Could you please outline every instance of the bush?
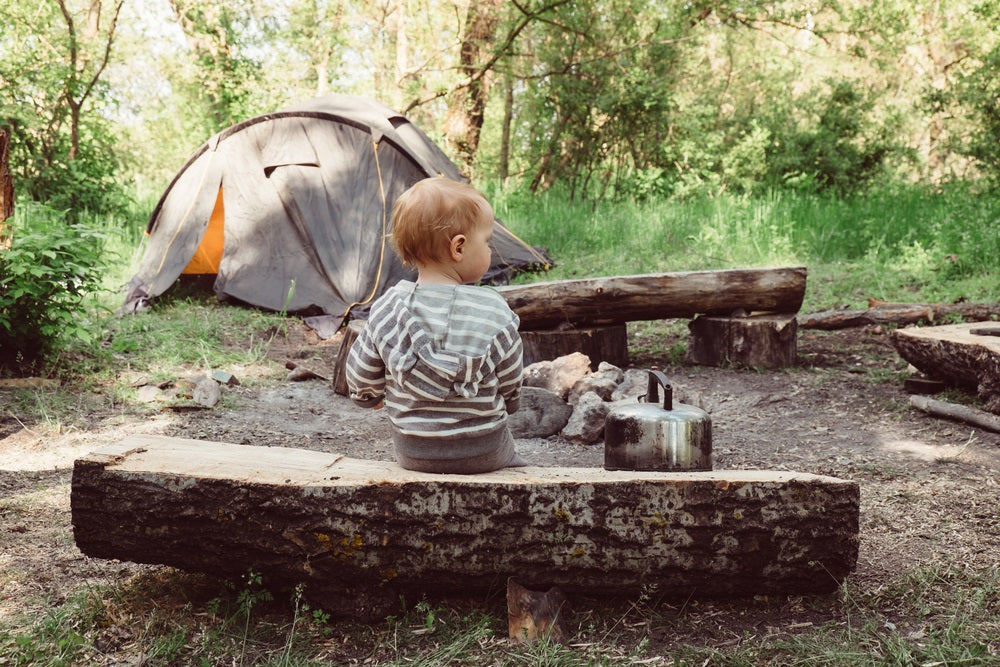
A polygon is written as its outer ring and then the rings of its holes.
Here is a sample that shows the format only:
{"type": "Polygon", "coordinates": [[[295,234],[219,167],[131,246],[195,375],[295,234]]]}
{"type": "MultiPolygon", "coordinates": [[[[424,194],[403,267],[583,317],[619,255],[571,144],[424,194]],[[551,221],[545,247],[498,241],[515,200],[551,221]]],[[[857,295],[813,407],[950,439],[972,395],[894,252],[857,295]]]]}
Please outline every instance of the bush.
{"type": "Polygon", "coordinates": [[[959,102],[970,111],[972,131],[957,140],[959,151],[975,159],[983,172],[994,184],[1000,186],[1000,105],[996,104],[1000,96],[1000,78],[996,74],[1000,65],[1000,45],[985,56],[982,66],[960,80],[957,95],[959,102]]]}
{"type": "Polygon", "coordinates": [[[11,245],[5,250],[0,249],[0,374],[23,374],[35,372],[42,361],[59,349],[61,340],[72,338],[88,341],[93,337],[80,316],[86,297],[97,292],[106,266],[103,257],[105,236],[83,225],[68,225],[64,215],[37,205],[19,207],[6,235],[11,245]]]}
{"type": "Polygon", "coordinates": [[[826,193],[842,196],[860,192],[880,173],[888,156],[899,149],[892,139],[891,121],[877,121],[872,118],[873,101],[850,81],[831,81],[827,92],[817,91],[802,104],[808,116],[798,121],[791,115],[777,113],[772,116],[769,129],[773,138],[767,157],[766,185],[776,188],[789,188],[801,191],[826,193]]]}

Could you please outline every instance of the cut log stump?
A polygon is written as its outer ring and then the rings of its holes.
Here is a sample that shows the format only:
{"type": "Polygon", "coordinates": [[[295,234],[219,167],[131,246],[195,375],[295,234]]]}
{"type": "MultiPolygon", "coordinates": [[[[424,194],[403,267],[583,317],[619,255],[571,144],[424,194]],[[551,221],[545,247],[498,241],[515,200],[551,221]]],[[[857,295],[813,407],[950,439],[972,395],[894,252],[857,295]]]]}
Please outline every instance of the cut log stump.
{"type": "Polygon", "coordinates": [[[596,370],[600,362],[604,361],[624,369],[629,363],[627,329],[625,324],[607,326],[558,329],[539,331],[520,331],[524,352],[524,366],[540,361],[552,360],[576,352],[584,354],[591,359],[591,369],[596,370]]]}
{"type": "Polygon", "coordinates": [[[227,577],[242,576],[250,567],[274,585],[305,584],[307,597],[338,613],[362,613],[353,608],[377,597],[397,603],[400,594],[472,594],[501,590],[509,576],[537,589],[556,585],[568,594],[635,595],[646,585],[677,598],[782,593],[804,594],[833,592],[855,566],[858,554],[859,486],[853,481],[788,471],[628,472],[586,468],[524,467],[477,475],[436,475],[406,471],[391,462],[361,460],[307,450],[238,445],[155,436],[133,436],[75,461],[70,502],[76,544],[88,556],[165,565],[227,577]]]}
{"type": "Polygon", "coordinates": [[[984,403],[984,407],[991,412],[1000,414],[1000,336],[990,334],[992,327],[979,322],[931,327],[913,327],[891,331],[890,340],[900,356],[927,376],[941,380],[957,386],[975,390],[984,403]]]}
{"type": "Polygon", "coordinates": [[[689,322],[690,336],[686,359],[691,363],[710,366],[720,366],[731,365],[772,369],[785,368],[795,365],[797,358],[797,322],[794,314],[782,315],[758,315],[739,317],[700,316],[689,322]]]}
{"type": "Polygon", "coordinates": [[[346,397],[349,393],[346,378],[346,364],[348,353],[362,330],[365,322],[361,320],[350,320],[344,330],[344,332],[334,369],[332,384],[335,393],[346,397]]]}

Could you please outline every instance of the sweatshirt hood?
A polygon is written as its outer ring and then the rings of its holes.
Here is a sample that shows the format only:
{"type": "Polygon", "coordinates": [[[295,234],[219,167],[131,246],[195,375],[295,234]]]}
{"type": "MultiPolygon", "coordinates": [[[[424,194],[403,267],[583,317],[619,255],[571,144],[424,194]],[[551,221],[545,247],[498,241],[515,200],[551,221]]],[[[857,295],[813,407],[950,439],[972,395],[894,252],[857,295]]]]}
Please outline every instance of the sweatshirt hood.
{"type": "MultiPolygon", "coordinates": [[[[392,348],[386,363],[386,371],[423,398],[431,400],[443,400],[454,394],[467,399],[477,396],[484,378],[493,376],[489,349],[484,349],[478,354],[465,354],[446,349],[428,333],[429,326],[414,307],[413,300],[418,288],[415,284],[407,281],[398,284],[392,288],[400,293],[400,298],[394,301],[393,316],[396,323],[394,334],[399,342],[392,348]]],[[[450,309],[454,307],[456,290],[452,290],[451,301],[447,320],[451,319],[450,309]]],[[[418,289],[428,289],[426,285],[418,289]]]]}

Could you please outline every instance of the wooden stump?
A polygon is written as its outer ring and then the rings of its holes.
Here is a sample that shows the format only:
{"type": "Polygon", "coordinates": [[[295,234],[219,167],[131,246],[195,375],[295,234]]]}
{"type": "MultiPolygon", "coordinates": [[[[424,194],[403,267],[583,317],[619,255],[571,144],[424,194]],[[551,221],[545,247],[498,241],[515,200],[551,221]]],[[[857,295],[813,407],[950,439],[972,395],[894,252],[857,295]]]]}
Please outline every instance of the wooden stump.
{"type": "Polygon", "coordinates": [[[792,367],[797,361],[797,327],[795,314],[783,315],[758,315],[742,317],[699,316],[689,323],[690,336],[686,359],[692,363],[711,366],[733,365],[772,369],[792,367]]]}
{"type": "Polygon", "coordinates": [[[892,331],[890,339],[897,352],[907,361],[927,376],[945,381],[957,386],[975,390],[983,401],[987,410],[1000,414],[1000,336],[990,334],[994,328],[1000,328],[1000,323],[967,323],[932,327],[913,327],[892,331]]]}
{"type": "Polygon", "coordinates": [[[400,594],[475,594],[501,590],[509,575],[538,590],[551,586],[586,595],[634,595],[648,585],[671,597],[825,593],[835,590],[855,566],[858,553],[859,486],[853,481],[788,471],[632,472],[582,468],[524,467],[477,475],[438,475],[406,471],[389,462],[360,460],[308,450],[237,445],[155,436],[134,436],[75,461],[70,502],[76,544],[88,556],[166,565],[234,578],[252,568],[273,585],[306,584],[307,595],[328,610],[354,613],[354,607],[379,595],[395,604],[400,594]]]}
{"type": "Polygon", "coordinates": [[[626,324],[606,326],[557,329],[538,331],[521,331],[520,335],[524,349],[524,362],[525,366],[539,361],[552,360],[574,352],[581,352],[590,358],[592,370],[596,370],[601,360],[622,368],[627,367],[629,362],[626,324]]]}
{"type": "Polygon", "coordinates": [[[359,335],[364,325],[364,321],[360,320],[350,320],[344,330],[343,336],[334,368],[334,373],[332,383],[334,392],[343,396],[347,396],[349,392],[346,380],[346,363],[349,351],[359,335]]]}

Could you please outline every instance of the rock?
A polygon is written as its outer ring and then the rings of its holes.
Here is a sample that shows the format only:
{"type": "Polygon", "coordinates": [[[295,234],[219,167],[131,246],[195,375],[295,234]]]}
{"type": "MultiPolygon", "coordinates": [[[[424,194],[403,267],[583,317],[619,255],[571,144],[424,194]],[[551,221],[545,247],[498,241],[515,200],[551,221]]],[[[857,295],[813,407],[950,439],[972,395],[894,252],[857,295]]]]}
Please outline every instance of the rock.
{"type": "Polygon", "coordinates": [[[240,385],[240,381],[233,374],[226,371],[216,370],[212,374],[212,379],[223,385],[232,386],[236,386],[240,385]]]}
{"type": "Polygon", "coordinates": [[[611,395],[610,400],[614,402],[627,398],[634,398],[645,395],[647,391],[649,374],[647,370],[637,369],[629,369],[624,372],[623,379],[620,384],[611,395]]]}
{"type": "Polygon", "coordinates": [[[599,395],[591,391],[581,395],[566,425],[561,432],[562,437],[571,442],[584,445],[594,444],[602,439],[605,419],[609,410],[609,405],[603,401],[599,395]]]}
{"type": "Polygon", "coordinates": [[[567,401],[571,404],[575,404],[580,396],[588,391],[592,391],[598,394],[605,401],[610,400],[613,393],[623,380],[624,372],[616,366],[607,362],[600,362],[597,371],[585,376],[575,383],[568,394],[567,401]]]}
{"type": "Polygon", "coordinates": [[[524,386],[522,389],[519,410],[508,417],[508,426],[514,438],[545,438],[560,432],[566,424],[574,409],[554,392],[538,387],[524,386]]]}
{"type": "Polygon", "coordinates": [[[162,390],[158,387],[154,385],[142,385],[137,390],[137,401],[145,403],[152,403],[164,400],[164,395],[162,390]]]}
{"type": "Polygon", "coordinates": [[[219,384],[211,378],[206,376],[202,376],[196,380],[194,388],[192,392],[192,400],[198,404],[207,407],[212,407],[217,404],[221,397],[221,390],[219,384]]]}
{"type": "Polygon", "coordinates": [[[524,387],[547,388],[549,384],[552,373],[553,365],[553,361],[548,360],[532,363],[524,368],[522,383],[524,387]]]}
{"type": "Polygon", "coordinates": [[[286,377],[287,381],[296,382],[317,379],[326,381],[328,379],[305,366],[295,365],[286,377]]]}
{"type": "Polygon", "coordinates": [[[549,361],[539,361],[525,368],[523,385],[547,389],[566,399],[572,387],[581,379],[591,373],[589,356],[580,353],[574,353],[549,361]]]}

